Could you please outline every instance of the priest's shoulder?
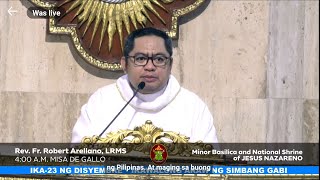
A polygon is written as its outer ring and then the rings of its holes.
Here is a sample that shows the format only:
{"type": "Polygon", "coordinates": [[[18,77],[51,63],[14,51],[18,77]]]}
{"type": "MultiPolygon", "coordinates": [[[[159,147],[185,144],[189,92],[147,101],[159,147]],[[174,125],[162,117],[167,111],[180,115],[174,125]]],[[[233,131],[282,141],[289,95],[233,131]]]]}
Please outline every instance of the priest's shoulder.
{"type": "Polygon", "coordinates": [[[206,104],[204,102],[198,95],[191,91],[182,87],[181,88],[181,89],[178,95],[179,97],[184,99],[185,100],[190,101],[196,103],[198,103],[198,105],[202,105],[206,106],[206,104]]]}

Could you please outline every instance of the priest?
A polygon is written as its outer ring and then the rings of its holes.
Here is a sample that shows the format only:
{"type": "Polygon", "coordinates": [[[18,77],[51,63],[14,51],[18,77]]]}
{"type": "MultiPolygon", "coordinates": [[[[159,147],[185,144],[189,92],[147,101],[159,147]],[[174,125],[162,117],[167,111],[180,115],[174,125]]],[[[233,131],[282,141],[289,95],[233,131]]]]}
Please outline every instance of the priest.
{"type": "Polygon", "coordinates": [[[76,123],[73,129],[72,136],[72,142],[76,143],[80,142],[86,136],[99,135],[113,119],[128,101],[133,97],[134,93],[138,89],[138,85],[144,82],[144,86],[136,95],[129,104],[104,133],[102,137],[109,132],[115,132],[119,130],[134,129],[134,127],[143,125],[146,120],[151,120],[154,125],[161,128],[165,131],[174,131],[190,138],[189,142],[201,141],[211,143],[218,143],[213,118],[207,106],[197,95],[182,87],[176,79],[171,73],[173,60],[172,55],[172,42],[170,37],[163,31],[152,28],[143,28],[132,32],[126,39],[124,50],[124,55],[121,59],[121,66],[126,74],[117,79],[116,83],[108,85],[99,89],[90,97],[88,102],[81,108],[81,114],[76,123]]]}

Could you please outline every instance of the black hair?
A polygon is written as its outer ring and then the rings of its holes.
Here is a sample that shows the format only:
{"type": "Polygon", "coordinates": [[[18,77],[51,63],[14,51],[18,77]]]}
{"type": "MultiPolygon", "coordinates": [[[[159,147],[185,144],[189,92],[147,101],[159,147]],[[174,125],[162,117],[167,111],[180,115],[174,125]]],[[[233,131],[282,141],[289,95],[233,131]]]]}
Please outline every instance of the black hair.
{"type": "MultiPolygon", "coordinates": [[[[165,47],[171,58],[172,54],[172,41],[170,37],[163,31],[150,27],[146,27],[148,28],[144,28],[133,31],[127,38],[125,42],[124,51],[124,57],[130,56],[129,55],[129,54],[134,48],[134,40],[137,38],[145,36],[149,36],[153,35],[159,37],[163,39],[165,44],[165,47]]],[[[125,58],[126,60],[127,62],[127,58],[125,58]]]]}

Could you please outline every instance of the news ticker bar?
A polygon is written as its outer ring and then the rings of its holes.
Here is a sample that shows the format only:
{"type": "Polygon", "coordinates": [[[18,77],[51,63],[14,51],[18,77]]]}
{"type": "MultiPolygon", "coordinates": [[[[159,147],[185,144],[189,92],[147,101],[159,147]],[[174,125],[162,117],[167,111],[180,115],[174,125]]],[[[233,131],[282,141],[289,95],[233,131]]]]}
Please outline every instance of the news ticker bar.
{"type": "Polygon", "coordinates": [[[0,166],[0,174],[5,175],[64,175],[87,174],[95,174],[99,175],[108,174],[216,174],[220,174],[255,175],[319,175],[319,166],[205,166],[171,166],[156,166],[152,165],[146,166],[131,166],[125,167],[122,165],[117,168],[114,166],[0,166]]]}

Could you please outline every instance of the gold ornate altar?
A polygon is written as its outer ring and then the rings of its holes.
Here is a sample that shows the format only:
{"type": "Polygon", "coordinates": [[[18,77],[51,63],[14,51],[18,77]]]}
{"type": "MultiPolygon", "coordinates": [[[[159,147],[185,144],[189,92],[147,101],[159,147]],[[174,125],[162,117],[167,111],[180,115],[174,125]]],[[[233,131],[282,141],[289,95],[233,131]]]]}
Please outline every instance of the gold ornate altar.
{"type": "MultiPolygon", "coordinates": [[[[178,133],[170,131],[165,131],[161,128],[154,126],[150,120],[148,120],[141,126],[136,127],[132,130],[120,130],[116,132],[110,132],[105,137],[99,138],[98,136],[88,137],[84,137],[81,144],[76,147],[81,148],[92,148],[99,149],[110,147],[126,148],[126,153],[122,155],[102,155],[108,157],[108,165],[115,163],[141,164],[145,163],[152,164],[150,157],[150,150],[154,144],[162,144],[165,146],[168,153],[168,158],[166,163],[170,163],[170,165],[185,165],[189,164],[200,165],[222,165],[245,165],[235,163],[223,156],[217,155],[196,155],[192,153],[192,149],[209,150],[215,148],[210,144],[205,144],[200,141],[195,143],[188,143],[189,139],[188,137],[178,133]],[[171,143],[167,143],[169,139],[171,143]]],[[[140,174],[136,175],[132,174],[105,174],[101,175],[14,175],[0,176],[0,180],[14,180],[45,179],[126,179],[220,179],[218,180],[225,179],[316,179],[320,177],[317,175],[231,175],[187,174],[181,175],[183,174],[140,174]]],[[[11,157],[5,157],[0,155],[0,165],[13,165],[11,164],[7,164],[5,161],[11,157]]],[[[70,163],[58,164],[63,166],[74,165],[82,165],[81,163],[74,164],[70,163]]],[[[48,165],[58,165],[56,164],[45,164],[48,165]]],[[[89,163],[84,165],[93,165],[89,163]]]]}

